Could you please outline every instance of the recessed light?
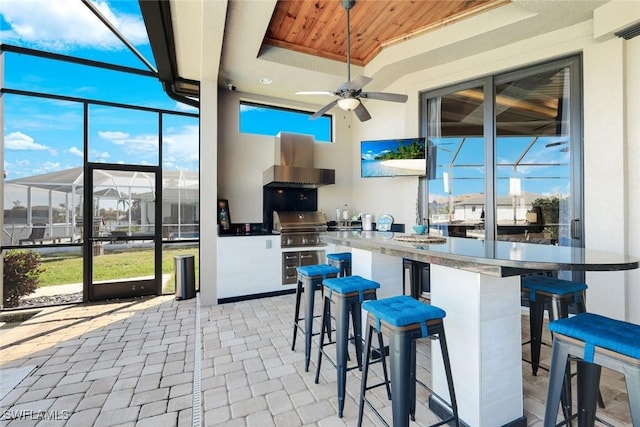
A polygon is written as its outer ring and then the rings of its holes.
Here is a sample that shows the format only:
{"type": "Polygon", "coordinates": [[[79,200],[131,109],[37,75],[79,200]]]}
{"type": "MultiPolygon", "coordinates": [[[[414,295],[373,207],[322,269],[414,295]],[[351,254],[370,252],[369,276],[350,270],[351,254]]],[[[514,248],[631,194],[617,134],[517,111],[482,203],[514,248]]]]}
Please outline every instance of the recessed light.
{"type": "Polygon", "coordinates": [[[272,79],[271,79],[267,77],[261,77],[259,80],[261,84],[268,85],[270,85],[272,83],[272,79]]]}

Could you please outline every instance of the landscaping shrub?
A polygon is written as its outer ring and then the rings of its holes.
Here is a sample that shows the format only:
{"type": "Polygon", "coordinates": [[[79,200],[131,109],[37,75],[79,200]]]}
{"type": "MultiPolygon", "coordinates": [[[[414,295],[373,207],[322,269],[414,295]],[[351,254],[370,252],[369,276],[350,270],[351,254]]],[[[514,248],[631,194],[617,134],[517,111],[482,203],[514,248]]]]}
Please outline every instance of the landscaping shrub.
{"type": "Polygon", "coordinates": [[[40,273],[45,270],[40,268],[41,263],[40,254],[32,251],[9,251],[4,256],[3,279],[3,304],[4,308],[9,308],[19,306],[20,298],[36,291],[40,273]]]}

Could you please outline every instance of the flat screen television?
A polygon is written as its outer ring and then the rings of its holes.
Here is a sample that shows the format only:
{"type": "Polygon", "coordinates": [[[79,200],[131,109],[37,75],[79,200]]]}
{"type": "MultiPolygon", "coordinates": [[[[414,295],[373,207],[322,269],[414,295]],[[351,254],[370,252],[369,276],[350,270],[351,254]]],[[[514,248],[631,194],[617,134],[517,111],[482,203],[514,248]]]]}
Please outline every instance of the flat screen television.
{"type": "Polygon", "coordinates": [[[403,138],[401,139],[394,139],[361,141],[361,177],[365,178],[372,177],[419,176],[426,176],[427,170],[426,159],[425,138],[403,138]]]}

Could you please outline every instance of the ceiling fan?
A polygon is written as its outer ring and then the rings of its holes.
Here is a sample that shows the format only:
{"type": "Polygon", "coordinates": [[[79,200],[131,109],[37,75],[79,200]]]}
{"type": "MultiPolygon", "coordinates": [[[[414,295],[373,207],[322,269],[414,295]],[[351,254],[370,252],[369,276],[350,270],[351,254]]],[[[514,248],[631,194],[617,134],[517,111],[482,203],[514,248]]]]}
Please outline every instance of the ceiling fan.
{"type": "Polygon", "coordinates": [[[364,98],[403,103],[407,101],[408,95],[401,94],[378,92],[363,92],[362,88],[373,80],[369,77],[360,75],[351,80],[350,65],[350,9],[355,5],[355,0],[341,0],[342,6],[346,9],[347,15],[347,81],[340,86],[336,91],[305,91],[295,93],[298,95],[329,95],[338,97],[314,113],[310,118],[315,119],[321,116],[337,105],[344,110],[349,111],[354,111],[360,121],[364,122],[371,118],[370,114],[361,101],[364,98]]]}

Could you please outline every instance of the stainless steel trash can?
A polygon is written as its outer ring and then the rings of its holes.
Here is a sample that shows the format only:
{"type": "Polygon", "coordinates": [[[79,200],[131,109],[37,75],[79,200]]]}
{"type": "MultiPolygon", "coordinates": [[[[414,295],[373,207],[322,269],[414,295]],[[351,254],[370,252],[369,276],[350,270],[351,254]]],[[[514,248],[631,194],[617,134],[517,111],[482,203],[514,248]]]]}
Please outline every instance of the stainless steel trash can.
{"type": "Polygon", "coordinates": [[[175,267],[175,298],[178,300],[182,300],[194,298],[196,294],[195,285],[195,278],[194,255],[179,255],[174,257],[175,267]]]}

